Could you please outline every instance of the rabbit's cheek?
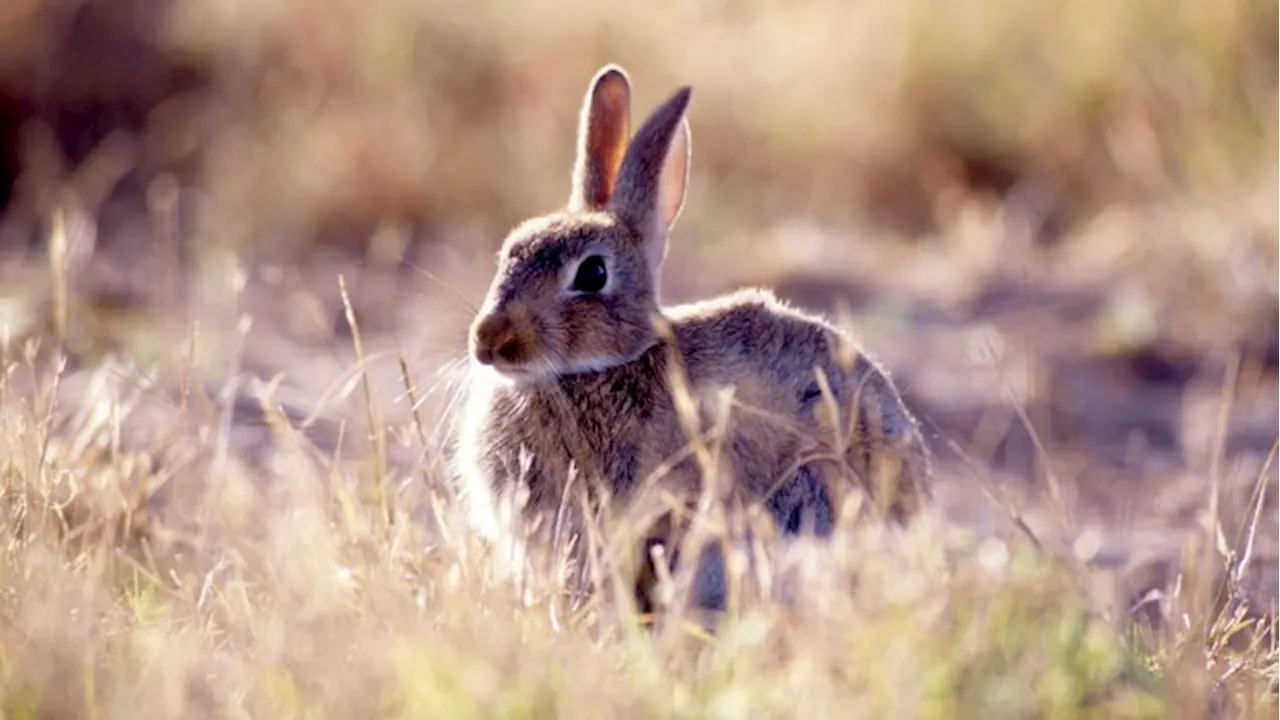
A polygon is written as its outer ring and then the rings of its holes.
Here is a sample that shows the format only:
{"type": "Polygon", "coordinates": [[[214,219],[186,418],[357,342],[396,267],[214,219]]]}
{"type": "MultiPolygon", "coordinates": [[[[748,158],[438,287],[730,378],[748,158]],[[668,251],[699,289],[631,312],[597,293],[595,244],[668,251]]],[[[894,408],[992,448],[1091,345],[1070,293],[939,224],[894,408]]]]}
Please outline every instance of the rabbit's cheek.
{"type": "Polygon", "coordinates": [[[592,334],[593,322],[590,301],[584,298],[573,298],[565,308],[562,316],[560,325],[563,330],[561,343],[566,355],[573,357],[577,357],[590,350],[589,345],[592,334]]]}
{"type": "Polygon", "coordinates": [[[565,332],[565,345],[569,354],[577,358],[613,356],[618,354],[617,322],[602,298],[579,298],[567,316],[564,324],[565,332]]]}

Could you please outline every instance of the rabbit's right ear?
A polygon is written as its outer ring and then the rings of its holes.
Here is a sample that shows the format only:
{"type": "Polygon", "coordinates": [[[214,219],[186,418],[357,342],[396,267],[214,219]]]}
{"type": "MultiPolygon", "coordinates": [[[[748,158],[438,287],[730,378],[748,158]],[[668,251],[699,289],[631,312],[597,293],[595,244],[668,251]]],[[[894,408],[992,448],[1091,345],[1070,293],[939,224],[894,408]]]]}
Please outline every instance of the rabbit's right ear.
{"type": "Polygon", "coordinates": [[[604,208],[610,199],[629,138],[630,85],[626,73],[621,67],[610,64],[599,70],[591,82],[581,110],[579,125],[578,147],[568,208],[572,210],[599,210],[604,208]]]}
{"type": "Polygon", "coordinates": [[[637,132],[626,152],[609,207],[622,219],[641,232],[650,264],[655,268],[660,265],[666,253],[667,235],[683,207],[688,180],[691,144],[689,124],[685,116],[691,97],[691,87],[682,87],[654,111],[637,132]]]}

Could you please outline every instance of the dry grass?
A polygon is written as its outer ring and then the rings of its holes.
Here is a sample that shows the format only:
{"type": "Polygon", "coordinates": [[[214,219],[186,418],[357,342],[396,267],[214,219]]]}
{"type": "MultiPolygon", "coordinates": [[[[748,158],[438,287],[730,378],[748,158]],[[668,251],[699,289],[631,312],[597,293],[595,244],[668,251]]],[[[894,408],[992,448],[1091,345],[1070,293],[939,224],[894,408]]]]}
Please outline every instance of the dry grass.
{"type": "MultiPolygon", "coordinates": [[[[741,715],[746,707],[766,716],[861,707],[867,716],[1076,715],[1086,710],[1107,716],[1164,716],[1170,707],[1219,708],[1214,716],[1261,716],[1275,712],[1276,634],[1264,626],[1274,609],[1248,605],[1255,597],[1220,584],[1254,541],[1257,524],[1216,550],[1215,535],[1203,530],[1186,536],[1180,577],[1143,603],[1155,608],[1156,629],[1133,631],[1117,572],[1045,555],[1022,537],[992,528],[920,528],[905,540],[838,538],[827,568],[806,579],[802,610],[750,603],[711,640],[695,633],[642,634],[624,607],[571,608],[561,576],[540,565],[520,583],[502,582],[498,564],[470,544],[431,460],[383,468],[354,421],[344,457],[296,450],[253,462],[212,402],[153,409],[155,386],[134,392],[137,375],[109,365],[98,370],[99,387],[82,376],[65,379],[73,403],[50,409],[50,373],[37,370],[39,392],[22,380],[32,369],[10,358],[2,393],[5,542],[0,585],[3,589],[4,703],[9,716],[215,716],[549,714],[741,715]],[[145,444],[129,438],[139,421],[152,427],[145,444]]],[[[413,440],[390,449],[415,457],[422,448],[413,440]]],[[[412,428],[399,427],[391,438],[416,438],[412,428]]],[[[972,480],[958,491],[977,493],[972,480]]]]}
{"type": "MultiPolygon", "coordinates": [[[[120,445],[133,385],[125,368],[104,368],[79,396],[80,414],[48,407],[59,376],[46,373],[29,393],[17,376],[32,369],[12,356],[0,395],[6,534],[0,564],[3,705],[6,717],[153,717],[708,716],[1025,717],[1165,717],[1176,708],[1188,716],[1265,717],[1276,712],[1276,634],[1216,570],[1224,565],[1208,532],[1189,536],[1178,586],[1156,600],[1158,625],[1133,624],[1108,571],[1044,551],[1020,534],[964,529],[928,515],[905,534],[843,530],[829,549],[771,547],[741,580],[742,595],[711,637],[696,625],[668,624],[646,631],[628,606],[578,596],[557,561],[535,552],[529,572],[513,576],[469,536],[438,476],[419,464],[380,474],[364,455],[341,461],[292,442],[283,426],[269,467],[228,455],[224,426],[171,437],[194,451],[182,462],[120,445]],[[758,598],[789,591],[792,602],[779,604],[758,598]]],[[[1237,563],[1256,526],[1228,547],[1237,563]]]]}
{"type": "MultiPolygon", "coordinates": [[[[19,168],[0,226],[0,712],[2,717],[284,717],[457,716],[1274,717],[1277,711],[1275,394],[1277,113],[1276,4],[1262,0],[1035,3],[820,0],[784,8],[758,3],[476,5],[468,2],[9,0],[0,4],[0,137],[1,166],[19,168]],[[468,534],[443,476],[465,324],[489,277],[492,250],[513,221],[563,201],[578,103],[592,71],[611,60],[631,70],[640,113],[678,84],[694,85],[692,195],[673,242],[667,286],[673,300],[707,295],[743,281],[771,283],[810,305],[848,305],[859,333],[900,379],[940,455],[940,511],[904,534],[846,530],[829,548],[758,546],[740,600],[711,636],[693,621],[645,627],[626,604],[582,596],[555,549],[537,547],[523,574],[468,534]]],[[[596,530],[607,580],[618,528],[596,530]]]]}

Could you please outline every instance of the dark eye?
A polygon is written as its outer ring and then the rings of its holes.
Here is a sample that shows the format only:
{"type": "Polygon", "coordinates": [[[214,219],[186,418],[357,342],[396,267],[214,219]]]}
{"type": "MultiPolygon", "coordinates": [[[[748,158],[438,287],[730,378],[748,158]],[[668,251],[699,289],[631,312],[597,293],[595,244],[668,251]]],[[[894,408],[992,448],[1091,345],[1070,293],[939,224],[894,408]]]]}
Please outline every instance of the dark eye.
{"type": "Polygon", "coordinates": [[[607,282],[608,277],[604,258],[598,255],[592,255],[583,260],[577,268],[572,285],[573,290],[586,293],[597,293],[603,290],[607,282]]]}

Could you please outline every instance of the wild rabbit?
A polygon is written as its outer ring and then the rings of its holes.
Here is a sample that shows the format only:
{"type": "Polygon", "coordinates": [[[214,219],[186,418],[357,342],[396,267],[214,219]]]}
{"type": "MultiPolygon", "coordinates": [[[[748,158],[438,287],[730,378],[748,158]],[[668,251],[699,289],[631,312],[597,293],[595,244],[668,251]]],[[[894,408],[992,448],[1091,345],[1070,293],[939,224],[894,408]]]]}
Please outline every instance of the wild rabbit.
{"type": "MultiPolygon", "coordinates": [[[[465,491],[482,526],[494,527],[496,500],[524,488],[526,516],[555,516],[572,472],[591,490],[605,489],[613,499],[628,503],[651,477],[674,497],[697,498],[706,474],[689,448],[691,436],[718,429],[727,498],[765,505],[783,533],[829,533],[835,518],[833,484],[860,483],[888,519],[904,522],[925,500],[929,460],[921,435],[889,377],[832,324],[787,306],[766,290],[750,289],[698,303],[669,307],[659,305],[659,272],[667,250],[668,235],[684,204],[690,162],[689,87],[679,89],[630,137],[630,84],[625,70],[609,64],[593,77],[583,104],[570,198],[564,210],[526,221],[511,232],[500,249],[496,276],[469,333],[472,376],[458,445],[465,491]],[[728,388],[734,403],[727,419],[715,417],[713,399],[728,388]],[[690,413],[685,399],[700,405],[690,413]]],[[[710,587],[700,603],[718,605],[722,588],[710,587]]]]}

